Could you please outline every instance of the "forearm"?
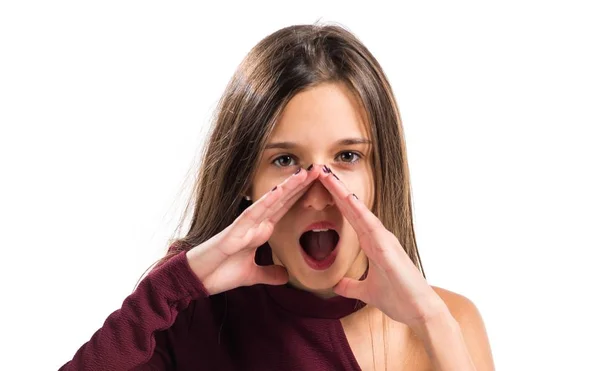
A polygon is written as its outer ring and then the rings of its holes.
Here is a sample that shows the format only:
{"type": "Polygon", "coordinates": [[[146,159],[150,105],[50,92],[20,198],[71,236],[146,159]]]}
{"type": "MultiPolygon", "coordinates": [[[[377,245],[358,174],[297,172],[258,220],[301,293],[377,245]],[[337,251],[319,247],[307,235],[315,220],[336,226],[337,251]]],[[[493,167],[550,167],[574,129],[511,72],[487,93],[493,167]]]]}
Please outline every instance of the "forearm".
{"type": "Polygon", "coordinates": [[[476,370],[469,353],[460,328],[458,323],[451,314],[449,310],[442,310],[438,315],[429,318],[427,321],[411,327],[412,329],[421,340],[424,345],[434,370],[442,371],[451,370],[462,370],[460,371],[476,370]]]}
{"type": "Polygon", "coordinates": [[[59,370],[64,371],[79,370],[129,370],[133,368],[147,370],[153,367],[160,369],[171,369],[173,366],[168,344],[177,334],[185,338],[186,334],[170,333],[169,337],[161,332],[170,329],[178,318],[188,321],[189,313],[184,317],[179,317],[179,313],[186,311],[193,299],[209,297],[201,284],[186,265],[186,258],[182,252],[148,274],[140,283],[133,293],[126,297],[120,309],[113,311],[104,322],[103,326],[93,334],[90,340],[82,345],[70,361],[66,362],[59,370]]]}

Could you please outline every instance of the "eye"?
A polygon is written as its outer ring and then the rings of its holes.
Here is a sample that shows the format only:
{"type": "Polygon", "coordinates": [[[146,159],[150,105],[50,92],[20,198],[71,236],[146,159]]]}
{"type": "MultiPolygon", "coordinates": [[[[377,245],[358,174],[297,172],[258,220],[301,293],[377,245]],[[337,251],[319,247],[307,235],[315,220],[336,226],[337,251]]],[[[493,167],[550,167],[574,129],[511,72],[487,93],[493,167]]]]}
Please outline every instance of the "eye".
{"type": "Polygon", "coordinates": [[[347,151],[346,152],[342,152],[339,156],[343,158],[342,162],[352,165],[353,165],[359,162],[362,157],[359,153],[352,151],[347,151]],[[353,158],[356,158],[356,160],[352,161],[353,158]],[[346,161],[346,160],[349,160],[350,161],[346,161]],[[347,155],[345,156],[342,155],[347,155]],[[344,158],[346,159],[345,161],[344,158]]]}
{"type": "Polygon", "coordinates": [[[283,155],[274,159],[272,162],[274,164],[278,167],[282,167],[283,168],[291,166],[289,163],[290,163],[293,156],[289,155],[283,155]],[[287,160],[285,161],[279,161],[283,159],[287,160]]]}
{"type": "MultiPolygon", "coordinates": [[[[338,154],[336,158],[340,157],[342,161],[339,161],[345,165],[356,165],[363,157],[360,153],[352,151],[346,151],[338,154]]],[[[297,165],[295,156],[286,154],[276,157],[271,163],[279,168],[284,168],[291,167],[297,165]]]]}

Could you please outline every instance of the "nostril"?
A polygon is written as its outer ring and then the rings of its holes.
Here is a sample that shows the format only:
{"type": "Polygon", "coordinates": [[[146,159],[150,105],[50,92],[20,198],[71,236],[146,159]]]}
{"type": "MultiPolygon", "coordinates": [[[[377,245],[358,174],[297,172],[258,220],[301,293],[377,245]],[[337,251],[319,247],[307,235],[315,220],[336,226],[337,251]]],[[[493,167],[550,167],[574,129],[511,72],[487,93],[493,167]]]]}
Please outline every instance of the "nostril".
{"type": "Polygon", "coordinates": [[[314,209],[321,210],[327,207],[335,204],[334,199],[332,195],[320,179],[316,179],[315,182],[308,186],[303,197],[302,204],[306,207],[310,207],[314,209]]]}

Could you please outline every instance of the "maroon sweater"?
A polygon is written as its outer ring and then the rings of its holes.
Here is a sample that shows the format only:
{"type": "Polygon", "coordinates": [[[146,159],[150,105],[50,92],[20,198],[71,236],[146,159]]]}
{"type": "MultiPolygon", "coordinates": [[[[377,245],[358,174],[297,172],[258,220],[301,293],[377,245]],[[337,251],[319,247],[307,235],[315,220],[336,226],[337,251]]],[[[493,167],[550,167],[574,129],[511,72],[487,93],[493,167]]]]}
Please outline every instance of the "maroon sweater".
{"type": "MultiPolygon", "coordinates": [[[[360,370],[343,330],[340,319],[363,307],[363,302],[338,296],[325,300],[309,292],[300,290],[288,285],[257,285],[240,288],[209,296],[189,265],[184,251],[147,275],[132,294],[123,301],[122,307],[108,316],[103,325],[60,370],[220,370],[278,370],[360,370]]],[[[270,246],[266,244],[257,249],[256,262],[261,265],[273,264],[270,246]]]]}

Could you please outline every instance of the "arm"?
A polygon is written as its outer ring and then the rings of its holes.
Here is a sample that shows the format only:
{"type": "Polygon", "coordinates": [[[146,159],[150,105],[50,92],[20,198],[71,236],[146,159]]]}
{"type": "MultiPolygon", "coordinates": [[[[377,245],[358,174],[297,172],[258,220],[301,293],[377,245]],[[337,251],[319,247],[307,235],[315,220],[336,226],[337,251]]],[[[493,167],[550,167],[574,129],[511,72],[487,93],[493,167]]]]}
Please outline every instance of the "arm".
{"type": "Polygon", "coordinates": [[[172,326],[180,312],[186,310],[192,300],[208,296],[204,287],[192,271],[187,260],[185,252],[180,252],[165,263],[152,271],[140,283],[136,290],[123,301],[122,307],[111,314],[88,342],[81,346],[72,359],[60,368],[59,371],[84,370],[127,370],[137,367],[141,369],[164,370],[172,368],[172,360],[170,359],[166,334],[165,330],[172,326]]]}
{"type": "Polygon", "coordinates": [[[422,341],[432,363],[437,370],[488,370],[493,369],[491,354],[482,320],[473,304],[463,296],[431,287],[417,266],[417,262],[410,257],[396,235],[389,230],[385,226],[366,204],[359,200],[331,170],[325,166],[320,174],[321,182],[334,198],[336,204],[358,235],[359,244],[369,261],[369,271],[365,280],[358,280],[345,276],[332,288],[335,293],[345,297],[358,299],[377,308],[393,320],[408,325],[422,341]],[[458,308],[459,315],[452,318],[455,313],[454,307],[458,308]]]}
{"type": "MultiPolygon", "coordinates": [[[[187,251],[182,251],[154,270],[141,282],[136,291],[125,299],[122,308],[112,313],[92,338],[78,350],[73,359],[63,366],[59,371],[84,370],[161,370],[173,368],[172,350],[168,346],[174,334],[185,340],[191,326],[180,326],[177,335],[170,329],[181,311],[185,310],[193,299],[195,305],[205,300],[209,303],[208,297],[240,287],[260,284],[283,285],[290,279],[286,269],[280,265],[260,266],[255,263],[255,251],[267,241],[273,231],[273,227],[304,193],[307,188],[319,175],[319,171],[307,172],[300,168],[297,172],[266,193],[244,211],[226,228],[209,239],[187,251]]],[[[226,364],[229,360],[222,353],[218,359],[226,364]]],[[[225,369],[220,365],[209,369],[225,369]]],[[[222,351],[216,343],[215,350],[222,351]]]]}
{"type": "Polygon", "coordinates": [[[435,315],[411,328],[423,343],[431,364],[434,370],[471,370],[483,371],[494,370],[494,366],[490,347],[483,321],[481,316],[475,305],[466,297],[443,290],[447,293],[443,296],[448,306],[435,315]]]}

